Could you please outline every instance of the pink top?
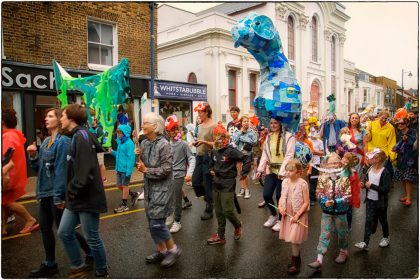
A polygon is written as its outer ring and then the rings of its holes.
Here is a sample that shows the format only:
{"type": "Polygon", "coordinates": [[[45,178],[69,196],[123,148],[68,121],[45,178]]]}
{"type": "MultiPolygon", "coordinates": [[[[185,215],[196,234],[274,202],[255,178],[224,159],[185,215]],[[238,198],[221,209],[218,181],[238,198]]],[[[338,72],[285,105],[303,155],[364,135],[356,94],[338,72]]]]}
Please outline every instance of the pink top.
{"type": "MultiPolygon", "coordinates": [[[[286,202],[290,200],[292,207],[294,213],[298,212],[302,206],[304,202],[304,192],[309,192],[308,185],[306,181],[301,178],[300,178],[296,181],[298,182],[292,183],[289,178],[285,178],[287,179],[284,179],[282,185],[282,189],[280,201],[280,204],[283,209],[286,209],[286,202]],[[289,193],[289,188],[292,188],[290,192],[289,193]]],[[[309,211],[309,205],[308,207],[307,211],[308,209],[309,211]]]]}

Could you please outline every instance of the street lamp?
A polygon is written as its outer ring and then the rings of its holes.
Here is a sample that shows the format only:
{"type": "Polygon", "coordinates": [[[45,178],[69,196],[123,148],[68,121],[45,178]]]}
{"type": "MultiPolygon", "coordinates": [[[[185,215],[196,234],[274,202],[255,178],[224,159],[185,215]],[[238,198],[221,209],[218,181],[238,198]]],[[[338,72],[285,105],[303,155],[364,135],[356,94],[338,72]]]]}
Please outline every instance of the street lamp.
{"type": "Polygon", "coordinates": [[[408,75],[408,77],[412,77],[413,76],[411,72],[412,71],[404,71],[402,68],[402,101],[404,104],[404,74],[410,73],[408,75]]]}

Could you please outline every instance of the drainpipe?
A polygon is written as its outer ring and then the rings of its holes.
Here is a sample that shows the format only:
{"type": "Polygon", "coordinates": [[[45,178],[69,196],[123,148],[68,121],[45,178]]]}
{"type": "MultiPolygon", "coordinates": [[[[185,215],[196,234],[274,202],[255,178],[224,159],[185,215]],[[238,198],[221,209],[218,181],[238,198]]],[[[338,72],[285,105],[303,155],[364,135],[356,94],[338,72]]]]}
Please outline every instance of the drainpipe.
{"type": "Polygon", "coordinates": [[[155,53],[154,44],[155,40],[154,31],[154,16],[155,6],[154,2],[150,2],[149,4],[150,14],[150,60],[151,64],[150,85],[150,94],[152,105],[151,111],[154,112],[153,100],[154,98],[154,86],[155,66],[154,68],[155,60],[155,53]]]}

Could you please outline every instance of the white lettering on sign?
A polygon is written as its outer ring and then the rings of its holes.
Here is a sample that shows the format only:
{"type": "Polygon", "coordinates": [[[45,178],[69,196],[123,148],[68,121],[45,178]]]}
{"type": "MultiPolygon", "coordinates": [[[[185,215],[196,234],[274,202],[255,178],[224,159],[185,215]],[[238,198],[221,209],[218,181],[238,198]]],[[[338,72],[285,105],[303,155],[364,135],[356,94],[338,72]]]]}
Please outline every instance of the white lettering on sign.
{"type": "Polygon", "coordinates": [[[31,88],[31,75],[29,74],[25,74],[21,73],[16,76],[16,83],[19,87],[26,88],[31,88]],[[21,82],[21,78],[25,78],[26,82],[25,84],[21,82]]]}
{"type": "Polygon", "coordinates": [[[36,77],[35,75],[34,82],[34,86],[40,89],[44,89],[48,87],[44,84],[42,85],[38,83],[39,78],[40,79],[43,79],[44,81],[48,79],[45,76],[41,75],[37,75],[36,77]]]}
{"type": "Polygon", "coordinates": [[[9,87],[11,87],[13,85],[13,81],[12,77],[8,76],[10,75],[8,74],[12,72],[12,69],[8,67],[3,67],[2,70],[2,86],[9,87]]]}
{"type": "Polygon", "coordinates": [[[47,73],[37,75],[33,73],[19,73],[15,76],[16,69],[10,67],[4,66],[1,71],[2,79],[2,86],[5,87],[33,88],[38,89],[44,89],[42,90],[48,89],[53,90],[55,81],[54,75],[53,71],[49,71],[47,76],[47,73]]]}
{"type": "Polygon", "coordinates": [[[54,89],[54,85],[55,81],[54,73],[52,71],[48,74],[50,74],[50,89],[52,90],[54,89]]]}

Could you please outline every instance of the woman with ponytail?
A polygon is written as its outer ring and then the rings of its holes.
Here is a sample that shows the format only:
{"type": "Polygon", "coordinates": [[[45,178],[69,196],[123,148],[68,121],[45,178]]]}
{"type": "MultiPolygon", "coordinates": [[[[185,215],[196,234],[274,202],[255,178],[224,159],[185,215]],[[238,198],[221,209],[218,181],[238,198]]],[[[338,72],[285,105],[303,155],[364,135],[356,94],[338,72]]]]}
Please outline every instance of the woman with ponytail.
{"type": "Polygon", "coordinates": [[[272,227],[272,230],[276,231],[280,231],[280,224],[281,216],[278,215],[278,212],[274,205],[273,195],[276,191],[276,201],[279,201],[281,192],[282,181],[285,175],[285,167],[290,160],[294,158],[296,140],[292,134],[288,132],[282,133],[282,127],[280,122],[276,118],[271,118],[270,123],[270,133],[267,137],[265,142],[263,145],[263,150],[259,166],[258,167],[256,177],[258,179],[264,171],[266,175],[264,184],[263,197],[271,213],[269,219],[264,223],[264,227],[272,227]]]}

